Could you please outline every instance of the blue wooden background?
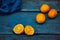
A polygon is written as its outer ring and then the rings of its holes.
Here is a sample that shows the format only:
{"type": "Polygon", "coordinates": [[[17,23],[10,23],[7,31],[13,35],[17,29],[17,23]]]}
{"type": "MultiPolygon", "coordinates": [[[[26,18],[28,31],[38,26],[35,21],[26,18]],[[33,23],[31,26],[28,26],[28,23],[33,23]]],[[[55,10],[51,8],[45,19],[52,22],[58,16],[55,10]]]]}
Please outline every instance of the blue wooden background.
{"type": "Polygon", "coordinates": [[[56,0],[57,1],[52,0],[54,1],[44,0],[22,0],[22,7],[21,11],[16,12],[6,15],[8,14],[4,15],[5,14],[1,15],[0,16],[0,40],[25,40],[23,39],[30,40],[60,40],[60,1],[56,0]],[[54,19],[49,19],[47,15],[47,12],[46,15],[46,22],[43,24],[38,24],[35,20],[36,14],[40,13],[39,8],[42,4],[43,4],[46,3],[50,5],[52,9],[53,8],[54,8],[58,10],[58,16],[54,19]],[[20,23],[24,25],[24,26],[28,25],[32,25],[35,30],[35,35],[31,36],[26,36],[25,34],[19,35],[14,34],[12,31],[13,27],[17,24],[20,23]],[[3,38],[4,38],[5,39],[3,39],[3,38]]]}

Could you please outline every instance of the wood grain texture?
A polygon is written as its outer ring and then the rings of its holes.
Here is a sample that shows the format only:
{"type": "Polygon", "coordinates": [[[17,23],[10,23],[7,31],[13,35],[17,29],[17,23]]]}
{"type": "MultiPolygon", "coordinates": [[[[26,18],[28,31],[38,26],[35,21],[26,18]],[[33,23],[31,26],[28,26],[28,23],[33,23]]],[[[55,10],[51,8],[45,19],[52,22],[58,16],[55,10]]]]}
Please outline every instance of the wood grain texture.
{"type": "Polygon", "coordinates": [[[60,10],[60,0],[22,0],[22,8],[20,12],[16,12],[9,14],[5,14],[7,15],[0,13],[0,40],[60,40],[60,34],[59,36],[60,32],[60,12],[59,14],[60,10]],[[44,4],[45,3],[49,4],[51,8],[54,8],[58,10],[58,16],[54,19],[49,19],[47,15],[46,13],[46,22],[43,24],[38,24],[35,19],[36,15],[36,14],[40,13],[39,8],[42,4],[44,4]],[[20,23],[24,25],[24,26],[28,25],[32,25],[35,30],[35,35],[31,36],[27,36],[23,34],[21,35],[15,35],[12,30],[15,25],[17,24],[20,23]],[[1,14],[2,14],[2,15],[1,16],[1,14]]]}
{"type": "Polygon", "coordinates": [[[0,16],[1,20],[0,21],[0,34],[13,34],[12,30],[15,25],[19,23],[23,24],[24,26],[29,25],[33,26],[34,30],[35,28],[35,33],[45,33],[56,34],[60,34],[60,13],[58,13],[58,16],[54,19],[49,19],[46,12],[46,22],[43,24],[38,24],[35,19],[37,13],[38,14],[40,12],[18,12],[13,14],[8,15],[0,16]],[[5,30],[2,30],[3,29],[5,30]]]}
{"type": "Polygon", "coordinates": [[[0,40],[60,40],[60,35],[36,35],[32,36],[20,35],[0,35],[0,40]]]}
{"type": "Polygon", "coordinates": [[[58,10],[59,12],[60,10],[60,1],[56,0],[52,0],[54,1],[50,0],[46,1],[48,0],[23,0],[25,1],[21,1],[23,2],[22,7],[22,11],[39,11],[39,9],[41,5],[46,3],[47,4],[52,8],[54,8],[58,10]]]}

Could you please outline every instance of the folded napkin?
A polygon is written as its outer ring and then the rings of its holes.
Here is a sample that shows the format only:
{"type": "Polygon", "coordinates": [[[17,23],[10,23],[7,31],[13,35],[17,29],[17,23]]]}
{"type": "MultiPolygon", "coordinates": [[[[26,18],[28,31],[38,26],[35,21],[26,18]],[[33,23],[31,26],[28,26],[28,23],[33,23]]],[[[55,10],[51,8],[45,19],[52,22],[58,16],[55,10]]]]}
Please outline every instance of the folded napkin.
{"type": "Polygon", "coordinates": [[[11,13],[17,10],[20,10],[21,8],[21,4],[22,0],[0,0],[0,13],[4,13],[3,14],[7,13],[11,13]]]}

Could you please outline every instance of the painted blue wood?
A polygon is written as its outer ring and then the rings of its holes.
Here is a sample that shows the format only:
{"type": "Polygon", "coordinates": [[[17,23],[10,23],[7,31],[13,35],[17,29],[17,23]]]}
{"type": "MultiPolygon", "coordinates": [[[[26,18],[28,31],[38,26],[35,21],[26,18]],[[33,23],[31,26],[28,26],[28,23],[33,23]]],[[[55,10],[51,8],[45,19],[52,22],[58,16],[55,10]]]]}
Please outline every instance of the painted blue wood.
{"type": "Polygon", "coordinates": [[[60,35],[36,35],[32,36],[20,35],[0,35],[0,40],[60,40],[60,35]]]}
{"type": "Polygon", "coordinates": [[[48,0],[22,0],[22,8],[20,12],[16,12],[11,14],[6,15],[8,14],[4,15],[4,14],[1,15],[0,13],[0,40],[60,40],[60,35],[54,35],[55,34],[60,34],[60,13],[58,13],[58,16],[54,19],[49,19],[47,15],[46,13],[46,22],[43,24],[38,24],[35,19],[36,15],[37,14],[41,12],[39,12],[39,8],[42,4],[46,3],[49,4],[51,8],[54,8],[58,10],[59,12],[60,10],[60,1],[56,0],[55,1],[53,0],[52,1],[48,0]],[[20,23],[24,25],[24,26],[29,25],[33,26],[34,30],[35,28],[35,33],[40,35],[27,36],[25,35],[15,35],[12,30],[15,25],[19,23],[20,23]],[[42,35],[44,34],[49,34],[47,35],[42,35]],[[53,35],[52,35],[52,34],[53,34],[53,35]]]}
{"type": "Polygon", "coordinates": [[[46,3],[47,4],[52,8],[54,8],[58,10],[59,12],[60,10],[60,1],[56,0],[55,1],[53,0],[54,1],[50,0],[24,0],[22,6],[22,11],[39,11],[39,9],[41,5],[46,3]]]}
{"type": "Polygon", "coordinates": [[[17,12],[9,15],[0,16],[0,34],[13,34],[12,30],[15,25],[19,23],[23,24],[24,26],[29,25],[33,26],[34,30],[35,28],[35,33],[50,33],[53,34],[51,33],[56,34],[60,34],[60,13],[58,13],[58,16],[54,19],[49,19],[46,12],[46,22],[43,24],[38,24],[35,19],[37,13],[38,14],[40,12],[17,12]]]}

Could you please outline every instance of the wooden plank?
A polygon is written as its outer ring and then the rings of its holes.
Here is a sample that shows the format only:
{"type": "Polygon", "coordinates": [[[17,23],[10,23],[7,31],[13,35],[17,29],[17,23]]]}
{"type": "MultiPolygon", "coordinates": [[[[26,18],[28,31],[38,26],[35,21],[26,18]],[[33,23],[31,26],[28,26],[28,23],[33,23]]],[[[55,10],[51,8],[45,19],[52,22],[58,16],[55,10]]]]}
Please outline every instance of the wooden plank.
{"type": "Polygon", "coordinates": [[[23,24],[24,26],[28,25],[32,25],[35,30],[35,33],[45,33],[56,34],[60,34],[60,13],[58,13],[58,16],[54,19],[49,19],[46,13],[46,22],[43,24],[38,24],[35,19],[37,13],[38,14],[40,12],[18,12],[16,13],[15,13],[7,15],[0,15],[0,34],[13,34],[12,30],[15,25],[19,23],[23,24]]]}
{"type": "Polygon", "coordinates": [[[46,3],[47,4],[52,8],[54,8],[58,10],[59,12],[60,10],[60,1],[56,0],[23,0],[22,3],[22,11],[39,11],[39,8],[42,4],[46,3]]]}
{"type": "Polygon", "coordinates": [[[32,36],[20,35],[0,35],[0,40],[60,40],[60,35],[36,35],[32,36]]]}

